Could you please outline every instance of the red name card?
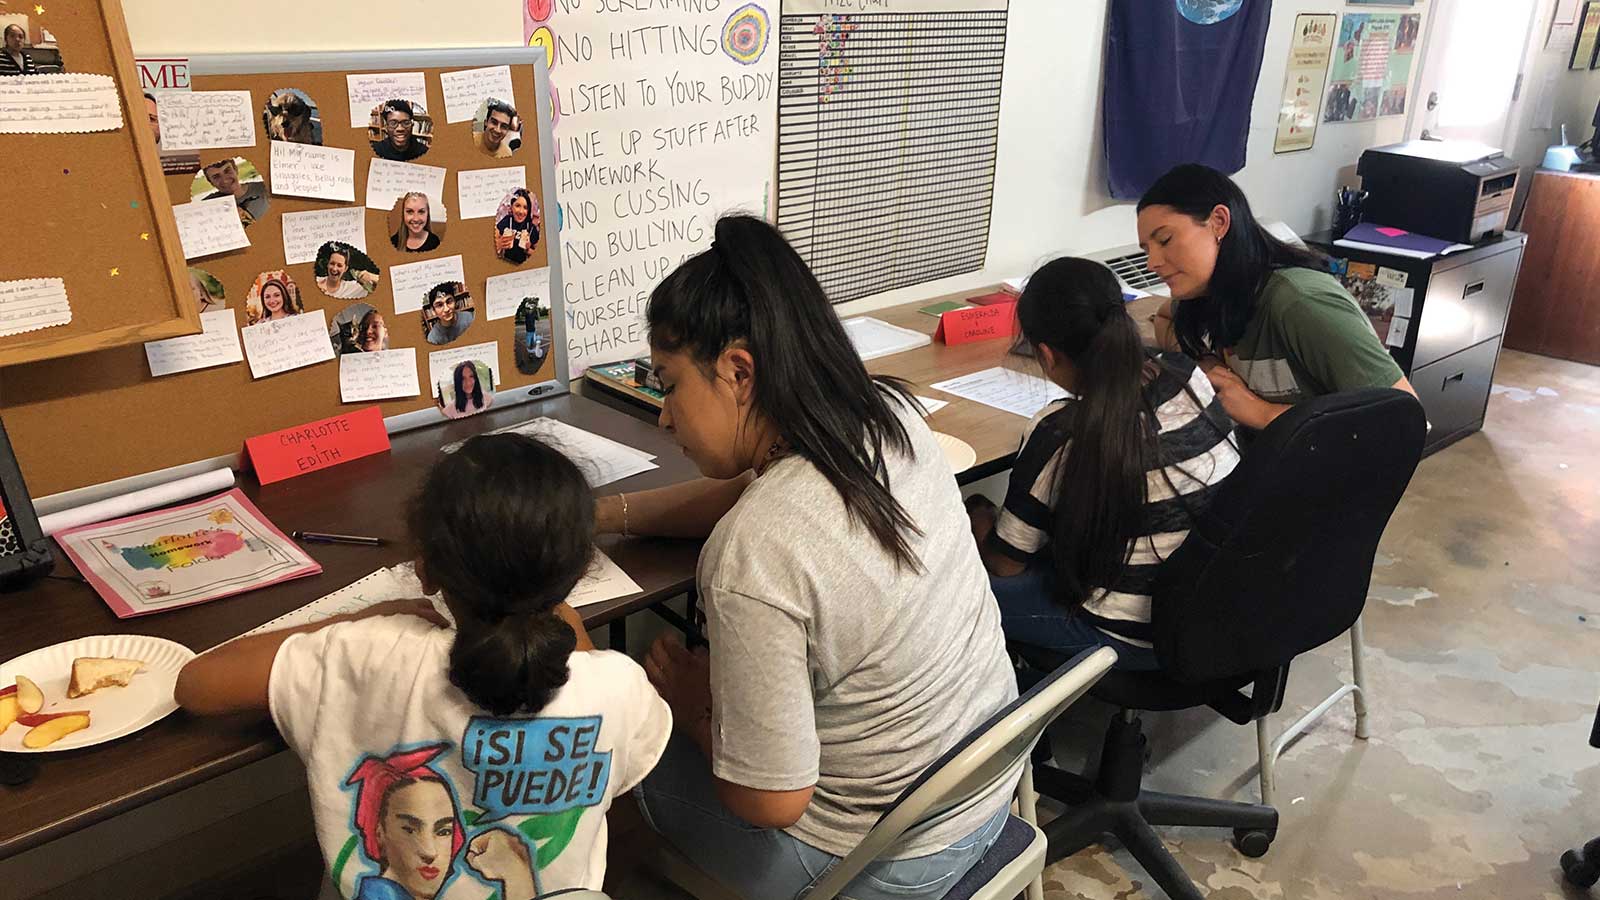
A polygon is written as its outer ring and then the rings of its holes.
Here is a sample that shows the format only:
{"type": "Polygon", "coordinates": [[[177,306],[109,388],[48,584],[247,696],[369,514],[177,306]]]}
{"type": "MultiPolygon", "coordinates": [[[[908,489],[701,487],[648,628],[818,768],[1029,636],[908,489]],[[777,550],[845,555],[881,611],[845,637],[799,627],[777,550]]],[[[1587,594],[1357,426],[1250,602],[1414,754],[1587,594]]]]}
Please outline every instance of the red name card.
{"type": "Polygon", "coordinates": [[[252,437],[246,440],[246,450],[261,484],[268,484],[388,450],[391,444],[378,406],[373,406],[358,411],[252,437]]]}
{"type": "Polygon", "coordinates": [[[1015,326],[1015,302],[954,310],[942,313],[934,339],[949,345],[1000,338],[1010,338],[1014,336],[1015,326]]]}

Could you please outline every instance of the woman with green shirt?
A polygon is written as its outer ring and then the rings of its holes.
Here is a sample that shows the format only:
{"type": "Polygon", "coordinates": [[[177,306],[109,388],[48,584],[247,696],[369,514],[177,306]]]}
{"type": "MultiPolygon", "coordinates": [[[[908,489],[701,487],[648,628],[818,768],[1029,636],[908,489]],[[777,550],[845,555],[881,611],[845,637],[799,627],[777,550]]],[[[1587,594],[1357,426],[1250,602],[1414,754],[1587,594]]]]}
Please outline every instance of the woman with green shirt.
{"type": "Polygon", "coordinates": [[[1328,271],[1323,257],[1276,239],[1257,223],[1241,190],[1225,174],[1199,164],[1184,164],[1169,171],[1146,192],[1138,204],[1138,234],[1151,270],[1168,285],[1172,298],[1156,315],[1157,342],[1166,349],[1178,349],[1202,363],[1228,415],[1241,425],[1260,430],[1294,404],[1314,396],[1367,387],[1391,387],[1416,393],[1375,333],[1362,309],[1328,271]]]}

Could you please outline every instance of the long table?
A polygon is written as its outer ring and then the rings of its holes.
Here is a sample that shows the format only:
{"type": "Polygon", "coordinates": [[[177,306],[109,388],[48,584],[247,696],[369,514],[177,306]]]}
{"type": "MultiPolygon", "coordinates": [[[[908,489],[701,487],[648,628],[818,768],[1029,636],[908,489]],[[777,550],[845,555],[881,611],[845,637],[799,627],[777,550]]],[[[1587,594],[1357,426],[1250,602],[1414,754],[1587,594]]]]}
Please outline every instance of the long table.
{"type": "MultiPolygon", "coordinates": [[[[185,609],[143,618],[118,620],[85,582],[50,578],[19,594],[0,597],[6,608],[0,634],[0,660],[76,637],[107,633],[155,634],[197,649],[208,648],[348,584],[378,568],[406,561],[404,505],[444,444],[539,416],[549,416],[657,455],[660,468],[599,489],[601,494],[648,489],[686,481],[699,474],[667,435],[655,428],[652,414],[584,386],[583,393],[488,412],[483,415],[394,436],[393,451],[262,488],[247,476],[240,479],[246,494],[279,528],[378,535],[392,541],[382,548],[318,544],[311,553],[325,568],[320,575],[185,609]]],[[[0,860],[282,751],[285,747],[272,725],[257,719],[234,722],[195,719],[180,712],[134,735],[103,747],[36,756],[41,770],[29,784],[0,790],[0,860]]],[[[957,477],[966,483],[1007,469],[1014,458],[1025,420],[1015,415],[936,391],[927,385],[999,365],[1031,367],[1031,360],[1008,356],[1009,341],[998,340],[953,346],[938,343],[869,362],[869,371],[906,378],[922,394],[951,401],[929,419],[931,426],[972,444],[978,461],[957,477]]],[[[612,625],[614,645],[626,616],[692,590],[699,541],[607,537],[598,543],[641,587],[641,593],[585,607],[580,611],[587,626],[612,625]]],[[[938,320],[916,310],[945,297],[870,312],[889,323],[931,334],[938,320]]],[[[1148,317],[1162,298],[1145,298],[1127,306],[1149,339],[1148,317]]],[[[70,566],[60,563],[56,574],[70,577],[70,566]]],[[[950,295],[959,300],[982,291],[950,295]]]]}
{"type": "MultiPolygon", "coordinates": [[[[411,556],[405,541],[405,504],[445,443],[543,415],[655,454],[659,468],[598,489],[601,494],[658,487],[694,478],[698,473],[668,437],[651,425],[578,396],[567,395],[393,436],[393,451],[264,487],[245,475],[239,479],[244,492],[280,529],[369,534],[390,539],[383,548],[320,544],[309,549],[323,573],[231,598],[147,617],[118,620],[90,586],[73,578],[70,565],[58,562],[54,576],[16,594],[1,596],[0,660],[81,636],[110,633],[156,635],[199,650],[208,648],[351,583],[378,568],[403,562],[411,556]]],[[[285,750],[272,724],[258,720],[202,720],[179,712],[134,735],[100,747],[33,756],[40,768],[33,780],[19,787],[0,787],[0,860],[285,750]]],[[[620,622],[626,616],[692,590],[699,541],[608,538],[598,543],[641,587],[641,593],[584,607],[580,612],[589,627],[620,622]]]]}
{"type": "MultiPolygon", "coordinates": [[[[939,342],[866,362],[871,373],[899,377],[914,385],[918,394],[950,401],[927,420],[934,429],[962,439],[973,447],[977,459],[971,467],[956,476],[964,485],[1009,469],[1016,455],[1025,420],[1013,414],[933,389],[930,385],[1000,365],[1039,374],[1032,359],[1010,354],[1011,340],[992,340],[949,346],[939,342]]],[[[932,335],[939,321],[936,317],[920,312],[921,308],[947,300],[962,300],[1000,290],[996,287],[960,292],[863,313],[893,325],[932,335]]],[[[657,413],[587,381],[578,389],[586,396],[633,415],[652,420],[657,413]]],[[[1154,334],[1150,318],[1166,297],[1146,296],[1125,304],[1147,344],[1153,342],[1154,334]]]]}

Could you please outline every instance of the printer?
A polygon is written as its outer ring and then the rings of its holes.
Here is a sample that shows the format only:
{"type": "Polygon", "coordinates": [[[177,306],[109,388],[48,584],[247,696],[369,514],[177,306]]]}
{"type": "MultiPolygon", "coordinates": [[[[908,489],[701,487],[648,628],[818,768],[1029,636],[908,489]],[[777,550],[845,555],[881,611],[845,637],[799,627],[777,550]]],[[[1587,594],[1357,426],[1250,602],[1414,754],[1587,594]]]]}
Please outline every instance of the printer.
{"type": "Polygon", "coordinates": [[[1360,158],[1357,171],[1367,196],[1361,213],[1364,221],[1459,243],[1475,243],[1503,232],[1507,226],[1520,168],[1500,150],[1473,142],[1416,140],[1366,150],[1360,158]]]}

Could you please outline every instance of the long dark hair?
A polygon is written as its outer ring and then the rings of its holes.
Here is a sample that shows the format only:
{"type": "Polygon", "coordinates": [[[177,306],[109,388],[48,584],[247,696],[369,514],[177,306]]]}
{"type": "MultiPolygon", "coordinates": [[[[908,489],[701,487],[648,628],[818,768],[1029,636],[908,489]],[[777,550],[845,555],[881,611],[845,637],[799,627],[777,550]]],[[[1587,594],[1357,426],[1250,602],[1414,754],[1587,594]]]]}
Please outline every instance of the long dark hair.
{"type": "Polygon", "coordinates": [[[1034,346],[1043,345],[1070,361],[1076,376],[1063,438],[1071,442],[1052,486],[1053,523],[1049,540],[1059,599],[1073,607],[1083,602],[1094,588],[1114,586],[1130,555],[1133,539],[1142,533],[1144,503],[1148,498],[1146,472],[1154,458],[1159,427],[1144,391],[1147,359],[1137,327],[1124,310],[1120,284],[1109,269],[1096,261],[1066,257],[1048,262],[1030,277],[1017,305],[1016,316],[1025,341],[1034,346]]]}
{"type": "Polygon", "coordinates": [[[474,436],[433,468],[409,507],[409,530],[428,579],[440,588],[457,624],[449,659],[449,678],[475,705],[496,715],[540,711],[568,679],[568,657],[576,647],[576,634],[553,611],[583,576],[591,560],[594,529],[593,496],[581,472],[564,454],[533,438],[516,434],[474,436]]]}
{"type": "Polygon", "coordinates": [[[456,410],[463,412],[467,410],[469,396],[473,409],[481,409],[483,405],[483,380],[477,372],[475,363],[469,360],[460,363],[454,368],[453,377],[456,410]],[[463,378],[463,370],[472,370],[474,377],[474,387],[470,395],[464,391],[463,378]]]}
{"type": "Polygon", "coordinates": [[[753,216],[735,215],[719,219],[711,248],[685,261],[653,290],[647,311],[651,347],[668,352],[685,351],[704,371],[730,345],[741,341],[756,360],[755,403],[795,453],[814,464],[839,493],[850,518],[860,523],[899,564],[920,568],[906,535],[922,533],[890,491],[886,453],[912,454],[910,436],[889,403],[892,394],[908,405],[914,401],[903,381],[869,375],[815,276],[775,227],[753,216]]]}
{"type": "Polygon", "coordinates": [[[1216,264],[1205,296],[1173,303],[1174,330],[1182,351],[1195,359],[1235,345],[1241,339],[1254,314],[1258,297],[1271,273],[1280,268],[1301,267],[1327,272],[1326,258],[1281,241],[1266,231],[1254,217],[1244,193],[1227,175],[1207,166],[1190,163],[1173,167],[1145,192],[1136,206],[1140,212],[1151,206],[1168,206],[1200,223],[1207,220],[1217,205],[1229,208],[1231,225],[1219,245],[1216,264]]]}

